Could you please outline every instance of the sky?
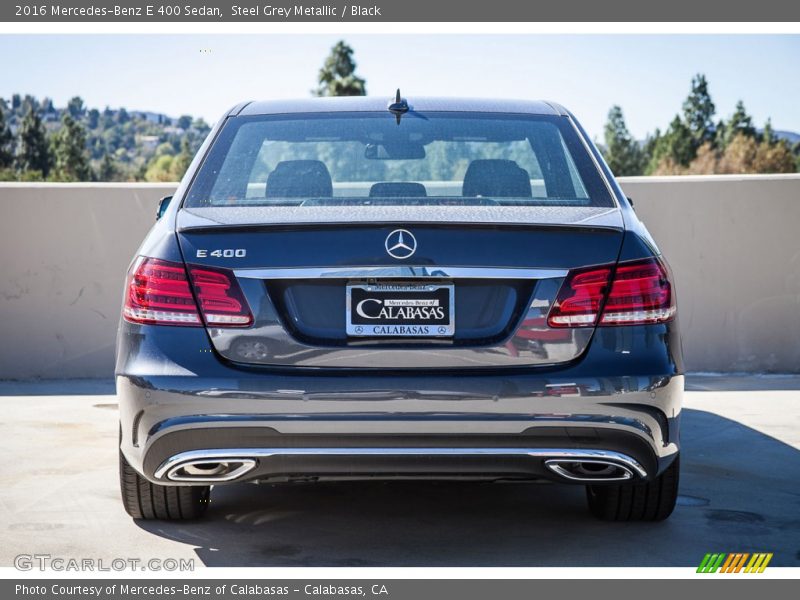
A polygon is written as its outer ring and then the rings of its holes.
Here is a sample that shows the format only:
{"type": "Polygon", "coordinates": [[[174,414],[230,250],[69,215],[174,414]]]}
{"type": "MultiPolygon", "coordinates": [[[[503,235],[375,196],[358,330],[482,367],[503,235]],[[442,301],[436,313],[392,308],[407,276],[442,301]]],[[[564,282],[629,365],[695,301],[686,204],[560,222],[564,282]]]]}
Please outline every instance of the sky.
{"type": "Polygon", "coordinates": [[[663,130],[680,109],[695,72],[707,75],[718,118],[728,118],[740,98],[760,127],[770,116],[774,129],[800,132],[800,35],[462,35],[320,35],[265,34],[251,35],[0,35],[0,97],[8,98],[14,93],[51,97],[58,107],[77,94],[90,106],[161,112],[174,117],[189,113],[214,123],[227,109],[243,100],[308,97],[330,47],[343,37],[354,49],[358,75],[366,79],[368,94],[391,97],[398,86],[413,105],[413,95],[547,99],[557,101],[573,111],[592,137],[600,141],[608,109],[615,104],[621,105],[630,131],[640,140],[657,127],[663,130]]]}

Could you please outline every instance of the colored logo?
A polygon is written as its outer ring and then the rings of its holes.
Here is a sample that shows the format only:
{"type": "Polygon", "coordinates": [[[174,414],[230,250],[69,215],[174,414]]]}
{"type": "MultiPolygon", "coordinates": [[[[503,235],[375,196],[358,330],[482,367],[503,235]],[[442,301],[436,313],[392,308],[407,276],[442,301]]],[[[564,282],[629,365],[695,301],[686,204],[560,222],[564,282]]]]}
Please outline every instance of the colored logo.
{"type": "Polygon", "coordinates": [[[763,573],[767,567],[773,556],[773,553],[708,553],[704,557],[697,569],[697,573],[763,573]]]}

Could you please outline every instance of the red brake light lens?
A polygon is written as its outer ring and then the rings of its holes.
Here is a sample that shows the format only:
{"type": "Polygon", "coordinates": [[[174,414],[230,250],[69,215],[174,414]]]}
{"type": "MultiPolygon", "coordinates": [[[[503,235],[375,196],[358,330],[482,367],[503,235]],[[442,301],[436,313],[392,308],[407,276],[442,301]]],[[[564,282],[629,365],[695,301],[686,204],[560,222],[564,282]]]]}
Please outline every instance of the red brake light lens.
{"type": "Polygon", "coordinates": [[[619,325],[655,323],[667,321],[674,317],[676,310],[670,274],[665,264],[656,258],[618,264],[599,325],[619,325]]]}
{"type": "Polygon", "coordinates": [[[569,273],[562,286],[548,317],[548,323],[550,327],[579,327],[594,326],[597,322],[607,289],[610,276],[612,269],[609,265],[597,268],[574,270],[569,273]]]}
{"type": "Polygon", "coordinates": [[[665,264],[656,258],[621,263],[615,267],[605,266],[571,271],[565,280],[547,318],[550,327],[580,327],[644,324],[668,321],[674,317],[676,310],[670,274],[665,264]]]}
{"type": "Polygon", "coordinates": [[[252,324],[253,320],[251,313],[241,290],[232,273],[227,270],[189,265],[189,272],[200,307],[201,312],[207,324],[217,327],[244,327],[252,324]]]}
{"type": "Polygon", "coordinates": [[[198,326],[202,325],[183,264],[156,259],[140,257],[134,264],[128,277],[123,314],[125,320],[135,323],[198,326]]]}
{"type": "Polygon", "coordinates": [[[217,327],[244,327],[252,324],[253,318],[238,284],[232,274],[225,270],[206,267],[189,266],[189,276],[183,264],[140,256],[134,264],[128,277],[123,316],[129,322],[147,324],[193,326],[202,326],[204,319],[207,324],[217,327]]]}

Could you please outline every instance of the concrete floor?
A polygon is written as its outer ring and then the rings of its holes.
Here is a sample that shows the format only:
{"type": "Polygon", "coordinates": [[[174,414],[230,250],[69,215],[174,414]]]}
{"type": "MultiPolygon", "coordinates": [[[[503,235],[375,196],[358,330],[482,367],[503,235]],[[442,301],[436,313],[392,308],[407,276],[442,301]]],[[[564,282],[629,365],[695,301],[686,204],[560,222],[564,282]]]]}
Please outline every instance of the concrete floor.
{"type": "Polygon", "coordinates": [[[272,486],[243,484],[216,488],[207,519],[192,524],[134,523],[122,510],[118,491],[116,457],[117,417],[112,385],[104,382],[0,383],[3,418],[0,422],[0,566],[11,566],[14,555],[44,553],[59,557],[126,558],[195,558],[197,564],[220,566],[694,566],[706,552],[774,552],[773,566],[800,566],[800,377],[729,377],[695,376],[689,378],[683,433],[684,456],[679,507],[667,522],[656,524],[612,524],[595,521],[586,511],[582,487],[544,484],[379,483],[302,484],[272,486]]]}

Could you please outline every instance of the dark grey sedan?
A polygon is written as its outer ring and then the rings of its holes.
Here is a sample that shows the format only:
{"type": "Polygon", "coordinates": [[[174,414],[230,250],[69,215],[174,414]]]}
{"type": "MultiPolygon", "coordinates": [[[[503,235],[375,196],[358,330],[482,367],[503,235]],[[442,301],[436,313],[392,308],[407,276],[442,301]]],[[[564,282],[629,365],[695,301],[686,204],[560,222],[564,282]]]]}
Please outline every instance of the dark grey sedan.
{"type": "Polygon", "coordinates": [[[237,482],[375,478],[543,479],[586,486],[589,508],[596,517],[612,520],[663,520],[673,511],[678,491],[680,415],[684,381],[674,288],[669,268],[588,136],[569,112],[555,103],[418,98],[405,99],[345,98],[243,103],[227,113],[211,132],[173,197],[162,202],[159,218],[133,259],[128,275],[119,332],[116,371],[120,410],[120,475],[124,507],[134,519],[185,519],[200,516],[208,506],[211,486],[237,482]]]}

